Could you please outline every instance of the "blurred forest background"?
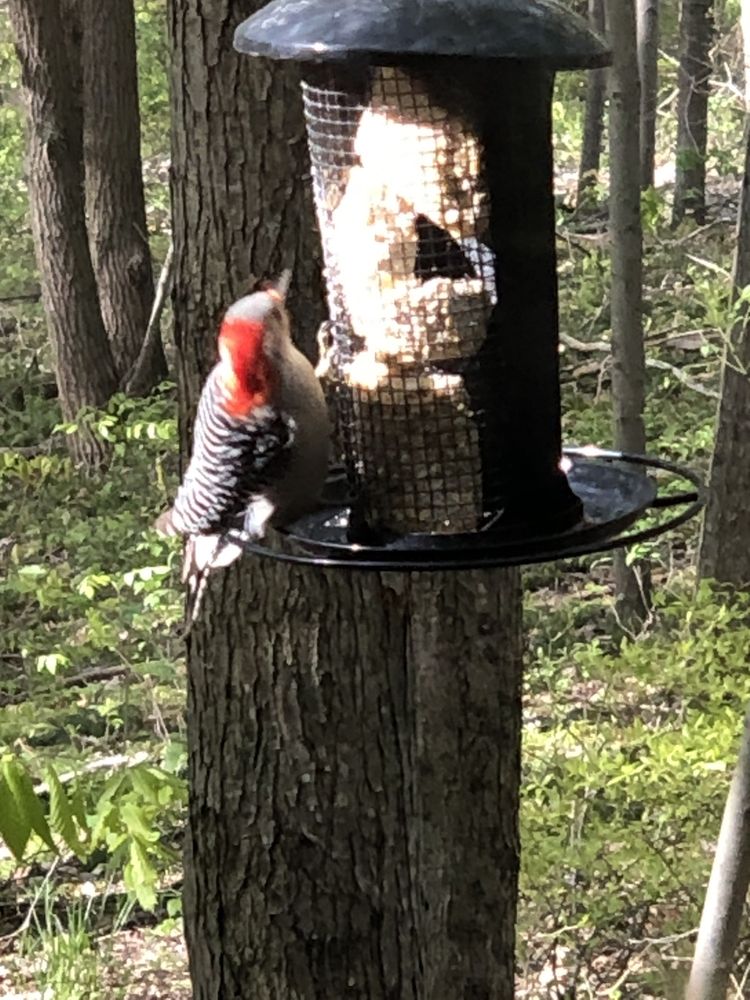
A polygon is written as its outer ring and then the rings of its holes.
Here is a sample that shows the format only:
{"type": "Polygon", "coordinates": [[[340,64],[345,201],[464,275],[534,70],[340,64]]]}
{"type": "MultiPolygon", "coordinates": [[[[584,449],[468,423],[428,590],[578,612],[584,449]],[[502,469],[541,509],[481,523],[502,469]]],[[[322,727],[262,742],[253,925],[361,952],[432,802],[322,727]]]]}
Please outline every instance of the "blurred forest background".
{"type": "MultiPolygon", "coordinates": [[[[145,211],[140,251],[125,250],[140,303],[120,308],[106,254],[118,238],[101,227],[113,215],[95,169],[112,150],[101,147],[118,83],[102,74],[116,62],[112,50],[87,51],[81,93],[99,97],[102,127],[85,136],[88,237],[101,300],[100,339],[69,348],[45,319],[34,247],[24,133],[26,118],[9,10],[38,3],[0,3],[0,778],[0,996],[73,998],[189,996],[180,914],[182,832],[185,815],[184,673],[179,552],[148,529],[174,489],[178,469],[177,400],[168,298],[142,351],[159,273],[167,285],[170,243],[168,47],[164,0],[135,0],[141,156],[145,211]],[[137,318],[136,331],[112,328],[117,311],[137,318]]],[[[615,613],[613,557],[604,555],[525,570],[527,656],[521,829],[523,849],[517,992],[518,997],[679,997],[688,970],[723,806],[750,694],[750,596],[747,590],[697,578],[700,523],[693,522],[628,554],[629,565],[649,563],[653,598],[644,620],[615,613]]],[[[732,291],[737,219],[745,164],[745,71],[739,0],[687,3],[710,20],[706,151],[678,146],[680,10],[677,0],[662,0],[659,16],[654,168],[642,191],[646,449],[709,474],[724,354],[749,297],[732,291]]],[[[554,104],[565,443],[612,443],[609,185],[606,107],[601,136],[596,124],[606,70],[593,81],[583,73],[559,74],[554,104]]],[[[750,996],[750,926],[743,924],[732,981],[733,996],[750,996]]],[[[66,309],[86,309],[79,282],[63,277],[60,293],[66,309]]],[[[135,154],[138,135],[118,137],[135,154]]]]}

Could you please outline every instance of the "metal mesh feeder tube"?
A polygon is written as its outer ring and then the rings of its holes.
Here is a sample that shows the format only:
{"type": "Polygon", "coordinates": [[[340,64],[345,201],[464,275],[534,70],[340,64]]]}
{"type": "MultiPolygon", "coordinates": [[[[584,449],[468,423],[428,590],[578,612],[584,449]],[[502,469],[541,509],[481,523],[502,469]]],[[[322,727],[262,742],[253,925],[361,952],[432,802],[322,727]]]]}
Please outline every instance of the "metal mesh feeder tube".
{"type": "Polygon", "coordinates": [[[554,245],[547,236],[555,215],[544,169],[549,165],[549,74],[538,67],[514,67],[511,74],[497,65],[435,59],[411,65],[365,67],[359,74],[330,67],[308,71],[303,87],[315,197],[325,258],[331,316],[337,334],[332,337],[323,363],[333,384],[337,424],[349,446],[346,453],[355,517],[372,534],[411,533],[454,534],[476,530],[499,519],[573,524],[582,510],[559,468],[560,442],[554,245]],[[528,97],[496,112],[481,98],[485,85],[521,85],[528,97]],[[535,156],[536,170],[508,148],[521,134],[535,156]],[[536,385],[536,391],[524,396],[521,385],[536,385]],[[508,136],[498,151],[497,133],[508,136]],[[526,114],[529,97],[535,114],[526,114]]]}

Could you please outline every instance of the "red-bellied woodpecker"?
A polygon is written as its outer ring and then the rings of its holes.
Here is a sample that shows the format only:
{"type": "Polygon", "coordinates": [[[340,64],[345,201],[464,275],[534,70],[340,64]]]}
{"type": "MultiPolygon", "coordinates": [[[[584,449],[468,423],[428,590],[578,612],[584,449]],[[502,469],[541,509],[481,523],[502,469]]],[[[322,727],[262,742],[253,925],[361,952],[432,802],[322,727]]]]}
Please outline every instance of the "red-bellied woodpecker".
{"type": "Polygon", "coordinates": [[[323,392],[311,364],[293,344],[284,300],[289,277],[286,272],[276,285],[242,298],[227,309],[218,336],[219,361],[207,378],[198,404],[190,462],[172,507],[160,516],[154,526],[161,534],[186,536],[183,582],[188,583],[188,626],[195,620],[210,570],[229,565],[242,553],[242,541],[262,538],[269,526],[284,526],[316,506],[326,478],[330,429],[323,392]]]}

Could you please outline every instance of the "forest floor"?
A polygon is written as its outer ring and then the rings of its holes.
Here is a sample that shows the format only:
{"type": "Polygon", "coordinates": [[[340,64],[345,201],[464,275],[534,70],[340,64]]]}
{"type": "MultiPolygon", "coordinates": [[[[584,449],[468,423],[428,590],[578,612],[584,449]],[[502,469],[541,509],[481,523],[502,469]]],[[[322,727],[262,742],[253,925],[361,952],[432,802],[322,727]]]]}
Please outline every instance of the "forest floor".
{"type": "MultiPolygon", "coordinates": [[[[184,939],[181,930],[157,931],[152,928],[134,928],[120,931],[101,939],[97,946],[99,953],[96,989],[120,1000],[191,1000],[191,992],[184,939]]],[[[0,996],[5,1000],[55,1000],[54,990],[41,991],[35,988],[34,958],[30,955],[25,962],[13,956],[4,964],[0,959],[0,996]],[[28,985],[27,989],[20,986],[24,979],[28,985]]],[[[76,996],[74,989],[67,995],[76,996]]],[[[80,994],[83,1000],[87,994],[80,994]]]]}

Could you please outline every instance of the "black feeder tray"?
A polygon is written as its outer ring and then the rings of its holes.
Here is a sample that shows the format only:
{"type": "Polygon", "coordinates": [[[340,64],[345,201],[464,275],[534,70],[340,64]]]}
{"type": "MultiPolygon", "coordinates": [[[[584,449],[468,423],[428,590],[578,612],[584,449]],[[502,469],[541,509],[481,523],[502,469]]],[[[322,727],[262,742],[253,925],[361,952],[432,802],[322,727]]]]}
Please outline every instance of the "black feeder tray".
{"type": "MultiPolygon", "coordinates": [[[[344,504],[322,504],[320,509],[283,530],[277,546],[272,550],[262,543],[244,543],[247,551],[295,563],[376,570],[420,570],[485,568],[539,563],[584,555],[645,541],[677,527],[696,515],[705,503],[704,487],[698,474],[667,460],[588,447],[564,449],[564,463],[569,483],[582,505],[582,518],[570,528],[545,533],[532,524],[516,524],[502,528],[492,524],[476,532],[448,535],[420,534],[400,535],[376,544],[351,544],[349,538],[351,507],[344,504]],[[663,474],[662,491],[653,474],[663,474]]],[[[338,484],[331,482],[332,493],[338,484]]]]}
{"type": "Polygon", "coordinates": [[[298,562],[377,569],[467,568],[540,562],[625,545],[660,533],[694,515],[704,502],[696,475],[662,460],[588,449],[561,449],[557,286],[551,126],[551,104],[554,70],[603,66],[610,61],[605,43],[555,0],[274,0],[238,27],[234,45],[241,53],[302,62],[302,89],[316,208],[322,241],[330,318],[319,334],[322,375],[335,421],[337,446],[345,472],[343,493],[286,529],[276,545],[247,544],[248,550],[298,562]],[[680,492],[658,492],[653,472],[690,484],[680,492]]]}

